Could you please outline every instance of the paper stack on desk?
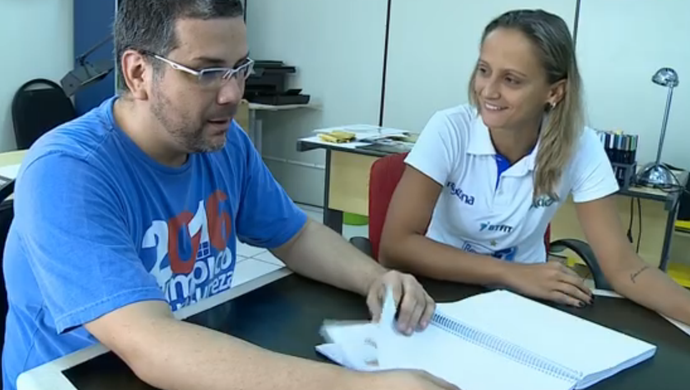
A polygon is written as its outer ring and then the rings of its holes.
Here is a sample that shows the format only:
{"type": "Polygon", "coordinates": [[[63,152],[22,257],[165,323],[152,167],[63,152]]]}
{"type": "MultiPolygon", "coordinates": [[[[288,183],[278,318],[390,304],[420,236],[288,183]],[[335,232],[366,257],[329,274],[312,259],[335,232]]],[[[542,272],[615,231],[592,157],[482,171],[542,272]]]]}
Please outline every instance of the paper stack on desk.
{"type": "Polygon", "coordinates": [[[317,347],[318,351],[337,363],[355,370],[370,371],[393,369],[421,369],[452,383],[465,390],[525,389],[538,390],[583,389],[652,357],[656,351],[655,346],[507,291],[494,291],[451,303],[438,304],[431,325],[425,330],[407,337],[395,331],[395,306],[391,294],[387,295],[380,324],[331,322],[323,325],[322,332],[328,343],[317,347]]]}
{"type": "Polygon", "coordinates": [[[354,134],[354,141],[372,141],[378,139],[394,137],[402,137],[407,135],[410,133],[404,130],[383,127],[365,124],[354,124],[352,125],[348,125],[314,130],[315,133],[320,134],[326,134],[334,132],[346,132],[354,134]]]}

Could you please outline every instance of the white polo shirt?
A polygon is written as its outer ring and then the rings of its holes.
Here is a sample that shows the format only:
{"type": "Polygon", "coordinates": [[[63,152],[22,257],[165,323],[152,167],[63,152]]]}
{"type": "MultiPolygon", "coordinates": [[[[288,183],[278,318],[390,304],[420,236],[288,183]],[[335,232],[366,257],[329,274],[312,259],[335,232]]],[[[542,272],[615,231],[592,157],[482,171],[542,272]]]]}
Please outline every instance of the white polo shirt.
{"type": "Polygon", "coordinates": [[[405,162],[444,187],[435,206],[427,233],[428,238],[471,252],[491,255],[505,260],[526,263],[546,262],[544,236],[547,226],[561,204],[572,194],[574,202],[587,202],[615,193],[619,187],[604,148],[596,133],[590,128],[584,129],[569,164],[564,169],[558,190],[560,200],[556,202],[545,196],[533,203],[534,172],[539,142],[531,153],[511,166],[503,156],[498,155],[491,140],[489,131],[472,105],[462,105],[437,112],[429,121],[405,162]]]}

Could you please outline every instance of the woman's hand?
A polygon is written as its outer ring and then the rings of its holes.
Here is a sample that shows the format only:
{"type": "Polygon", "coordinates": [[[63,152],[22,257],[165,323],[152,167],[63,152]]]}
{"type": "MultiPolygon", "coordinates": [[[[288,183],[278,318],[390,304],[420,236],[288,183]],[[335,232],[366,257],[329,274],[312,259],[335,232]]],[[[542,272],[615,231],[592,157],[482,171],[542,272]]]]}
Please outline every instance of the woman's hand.
{"type": "Polygon", "coordinates": [[[551,261],[546,263],[534,264],[512,264],[507,277],[507,283],[509,287],[522,294],[536,298],[549,300],[577,307],[584,307],[592,302],[592,292],[583,284],[583,279],[572,270],[558,262],[551,261]]]}

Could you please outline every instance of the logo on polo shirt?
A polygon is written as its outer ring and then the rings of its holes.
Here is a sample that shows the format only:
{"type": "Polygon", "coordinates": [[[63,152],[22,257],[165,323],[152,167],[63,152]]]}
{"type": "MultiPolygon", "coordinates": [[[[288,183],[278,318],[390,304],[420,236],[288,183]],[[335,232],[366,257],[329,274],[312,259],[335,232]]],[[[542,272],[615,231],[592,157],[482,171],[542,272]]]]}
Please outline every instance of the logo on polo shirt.
{"type": "Polygon", "coordinates": [[[533,201],[533,202],[530,208],[535,208],[533,209],[542,208],[547,208],[554,204],[555,203],[555,199],[547,195],[542,195],[533,201]]]}
{"type": "Polygon", "coordinates": [[[457,186],[455,182],[451,182],[449,181],[446,186],[450,189],[451,194],[455,196],[463,202],[468,205],[473,205],[475,200],[474,196],[469,195],[465,193],[458,187],[457,186]]]}
{"type": "Polygon", "coordinates": [[[513,229],[513,227],[508,225],[498,224],[492,224],[489,222],[485,222],[480,224],[480,231],[487,231],[498,232],[511,233],[513,229]]]}
{"type": "Polygon", "coordinates": [[[514,261],[517,251],[517,247],[512,247],[494,252],[491,256],[498,259],[509,261],[514,261]]]}
{"type": "Polygon", "coordinates": [[[487,254],[495,258],[508,261],[514,261],[516,256],[517,251],[517,247],[511,247],[503,249],[497,251],[493,251],[485,249],[478,250],[479,244],[473,244],[466,242],[462,245],[462,250],[470,253],[483,254],[487,254]]]}

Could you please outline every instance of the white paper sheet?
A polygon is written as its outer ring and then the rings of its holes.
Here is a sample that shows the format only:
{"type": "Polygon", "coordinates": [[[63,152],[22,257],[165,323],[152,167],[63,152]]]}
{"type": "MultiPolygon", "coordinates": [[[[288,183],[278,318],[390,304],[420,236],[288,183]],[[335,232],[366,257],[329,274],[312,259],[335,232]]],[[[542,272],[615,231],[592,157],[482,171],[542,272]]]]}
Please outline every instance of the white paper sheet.
{"type": "Polygon", "coordinates": [[[16,179],[17,176],[20,168],[20,164],[16,164],[12,165],[4,166],[0,167],[0,176],[10,179],[16,179]]]}
{"type": "MultiPolygon", "coordinates": [[[[593,292],[595,296],[600,296],[617,298],[626,299],[622,296],[612,291],[608,290],[595,289],[593,292]]],[[[677,327],[686,334],[690,335],[690,326],[684,324],[680,322],[663,315],[661,316],[677,327]]]]}
{"type": "Polygon", "coordinates": [[[355,141],[370,140],[368,141],[393,136],[404,136],[410,133],[404,130],[364,124],[354,124],[352,125],[347,125],[335,127],[319,129],[314,130],[315,133],[329,133],[337,130],[351,132],[355,134],[355,141]]]}
{"type": "Polygon", "coordinates": [[[665,316],[662,316],[665,318],[670,322],[677,327],[682,331],[687,334],[690,335],[690,326],[684,324],[680,322],[665,316]]]}
{"type": "Polygon", "coordinates": [[[621,295],[613,291],[609,290],[600,289],[596,289],[592,291],[595,296],[599,296],[617,298],[623,298],[621,295]]]}

